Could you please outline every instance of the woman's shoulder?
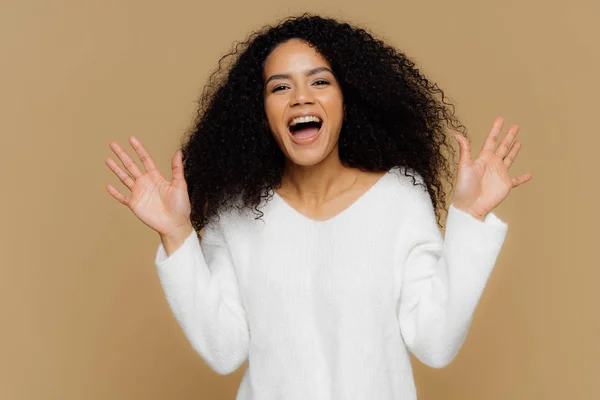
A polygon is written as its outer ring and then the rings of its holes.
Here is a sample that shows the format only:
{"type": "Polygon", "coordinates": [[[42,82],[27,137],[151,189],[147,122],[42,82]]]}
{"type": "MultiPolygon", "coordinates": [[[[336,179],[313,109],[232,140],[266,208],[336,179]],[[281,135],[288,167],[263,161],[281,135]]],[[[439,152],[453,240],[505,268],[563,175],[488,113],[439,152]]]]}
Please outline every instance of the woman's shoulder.
{"type": "Polygon", "coordinates": [[[219,225],[221,229],[225,230],[232,229],[238,230],[249,224],[256,224],[258,215],[262,217],[269,214],[270,208],[269,202],[273,200],[272,196],[268,197],[268,199],[264,199],[255,207],[247,204],[242,200],[241,195],[234,200],[232,200],[227,204],[222,206],[217,213],[210,218],[211,222],[211,225],[219,225]]]}
{"type": "Polygon", "coordinates": [[[394,186],[403,191],[410,190],[408,191],[413,191],[417,190],[422,191],[426,191],[426,185],[422,175],[415,170],[411,168],[400,166],[391,168],[388,172],[388,175],[391,175],[393,179],[390,180],[394,186]]]}
{"type": "Polygon", "coordinates": [[[389,175],[394,179],[389,179],[389,196],[395,204],[396,210],[404,215],[407,219],[411,219],[423,217],[430,218],[434,211],[432,198],[422,175],[413,169],[402,167],[394,167],[389,171],[389,175]]]}

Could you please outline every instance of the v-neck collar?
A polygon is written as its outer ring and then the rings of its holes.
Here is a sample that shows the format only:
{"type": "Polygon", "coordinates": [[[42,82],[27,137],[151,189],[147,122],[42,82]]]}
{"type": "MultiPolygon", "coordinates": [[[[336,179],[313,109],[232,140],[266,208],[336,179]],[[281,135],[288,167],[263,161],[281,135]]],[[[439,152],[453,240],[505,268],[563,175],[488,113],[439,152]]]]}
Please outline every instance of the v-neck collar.
{"type": "Polygon", "coordinates": [[[291,214],[300,219],[312,224],[319,224],[332,223],[342,218],[346,215],[349,214],[363,203],[377,191],[378,187],[382,185],[384,180],[390,175],[390,171],[388,171],[381,177],[362,194],[352,203],[344,209],[335,215],[325,220],[317,220],[310,218],[293,207],[274,190],[274,199],[283,206],[287,213],[291,214]]]}

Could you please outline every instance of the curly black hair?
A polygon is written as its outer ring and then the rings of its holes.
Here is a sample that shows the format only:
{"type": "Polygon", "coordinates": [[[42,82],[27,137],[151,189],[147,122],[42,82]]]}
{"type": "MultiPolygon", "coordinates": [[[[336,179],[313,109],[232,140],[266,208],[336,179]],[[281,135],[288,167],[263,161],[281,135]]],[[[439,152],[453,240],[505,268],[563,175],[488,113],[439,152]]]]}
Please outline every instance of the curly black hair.
{"type": "Polygon", "coordinates": [[[261,218],[260,203],[273,197],[272,189],[280,186],[286,158],[270,131],[264,107],[264,84],[263,69],[266,58],[277,45],[294,38],[304,40],[329,62],[342,90],[346,112],[339,138],[339,158],[344,165],[365,171],[382,172],[398,166],[417,183],[410,170],[420,174],[434,205],[437,221],[441,227],[440,210],[447,210],[443,184],[444,179],[453,185],[454,165],[445,158],[445,151],[452,160],[456,150],[447,142],[445,127],[454,128],[466,136],[466,129],[454,116],[454,106],[446,100],[443,92],[437,85],[426,78],[406,55],[376,38],[365,29],[332,19],[306,13],[299,16],[285,18],[274,26],[265,26],[237,44],[219,60],[217,69],[212,72],[199,100],[199,110],[192,129],[182,139],[184,170],[191,206],[191,223],[198,232],[216,215],[234,206],[251,209],[261,218]]]}

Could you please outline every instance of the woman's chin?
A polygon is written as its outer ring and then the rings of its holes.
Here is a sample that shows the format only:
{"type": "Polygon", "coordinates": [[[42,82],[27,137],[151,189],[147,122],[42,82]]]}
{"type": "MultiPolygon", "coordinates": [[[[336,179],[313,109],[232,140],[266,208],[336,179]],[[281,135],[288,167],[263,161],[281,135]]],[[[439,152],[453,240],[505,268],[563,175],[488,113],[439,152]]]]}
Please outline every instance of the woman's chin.
{"type": "Polygon", "coordinates": [[[330,152],[326,151],[329,149],[321,148],[301,148],[299,149],[294,146],[294,148],[288,148],[287,154],[289,159],[293,164],[304,167],[311,167],[317,165],[321,163],[329,156],[330,152]]]}

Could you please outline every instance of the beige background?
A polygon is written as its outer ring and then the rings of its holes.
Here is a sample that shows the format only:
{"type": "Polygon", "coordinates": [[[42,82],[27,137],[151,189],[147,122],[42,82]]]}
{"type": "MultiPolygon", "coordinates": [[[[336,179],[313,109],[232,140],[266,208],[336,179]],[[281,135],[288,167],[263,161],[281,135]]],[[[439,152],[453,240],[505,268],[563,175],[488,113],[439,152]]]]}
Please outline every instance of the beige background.
{"type": "Polygon", "coordinates": [[[1,186],[0,312],[2,317],[0,348],[0,399],[234,399],[243,370],[224,377],[211,372],[192,350],[168,309],[152,263],[159,238],[105,191],[108,183],[125,190],[104,164],[111,139],[126,145],[127,135],[134,134],[144,142],[166,174],[180,137],[190,124],[201,88],[220,56],[252,30],[290,14],[307,10],[346,19],[371,30],[413,57],[428,76],[437,81],[453,101],[472,138],[472,150],[477,153],[495,117],[504,116],[509,124],[520,124],[523,147],[512,174],[532,172],[534,180],[513,192],[495,211],[510,224],[507,240],[476,313],[470,334],[456,360],[445,369],[432,370],[414,361],[419,399],[599,399],[599,280],[597,199],[598,195],[598,101],[600,64],[598,2],[440,0],[436,2],[332,1],[275,2],[259,0],[249,2],[153,1],[0,0],[0,131],[2,135],[1,186]]]}

